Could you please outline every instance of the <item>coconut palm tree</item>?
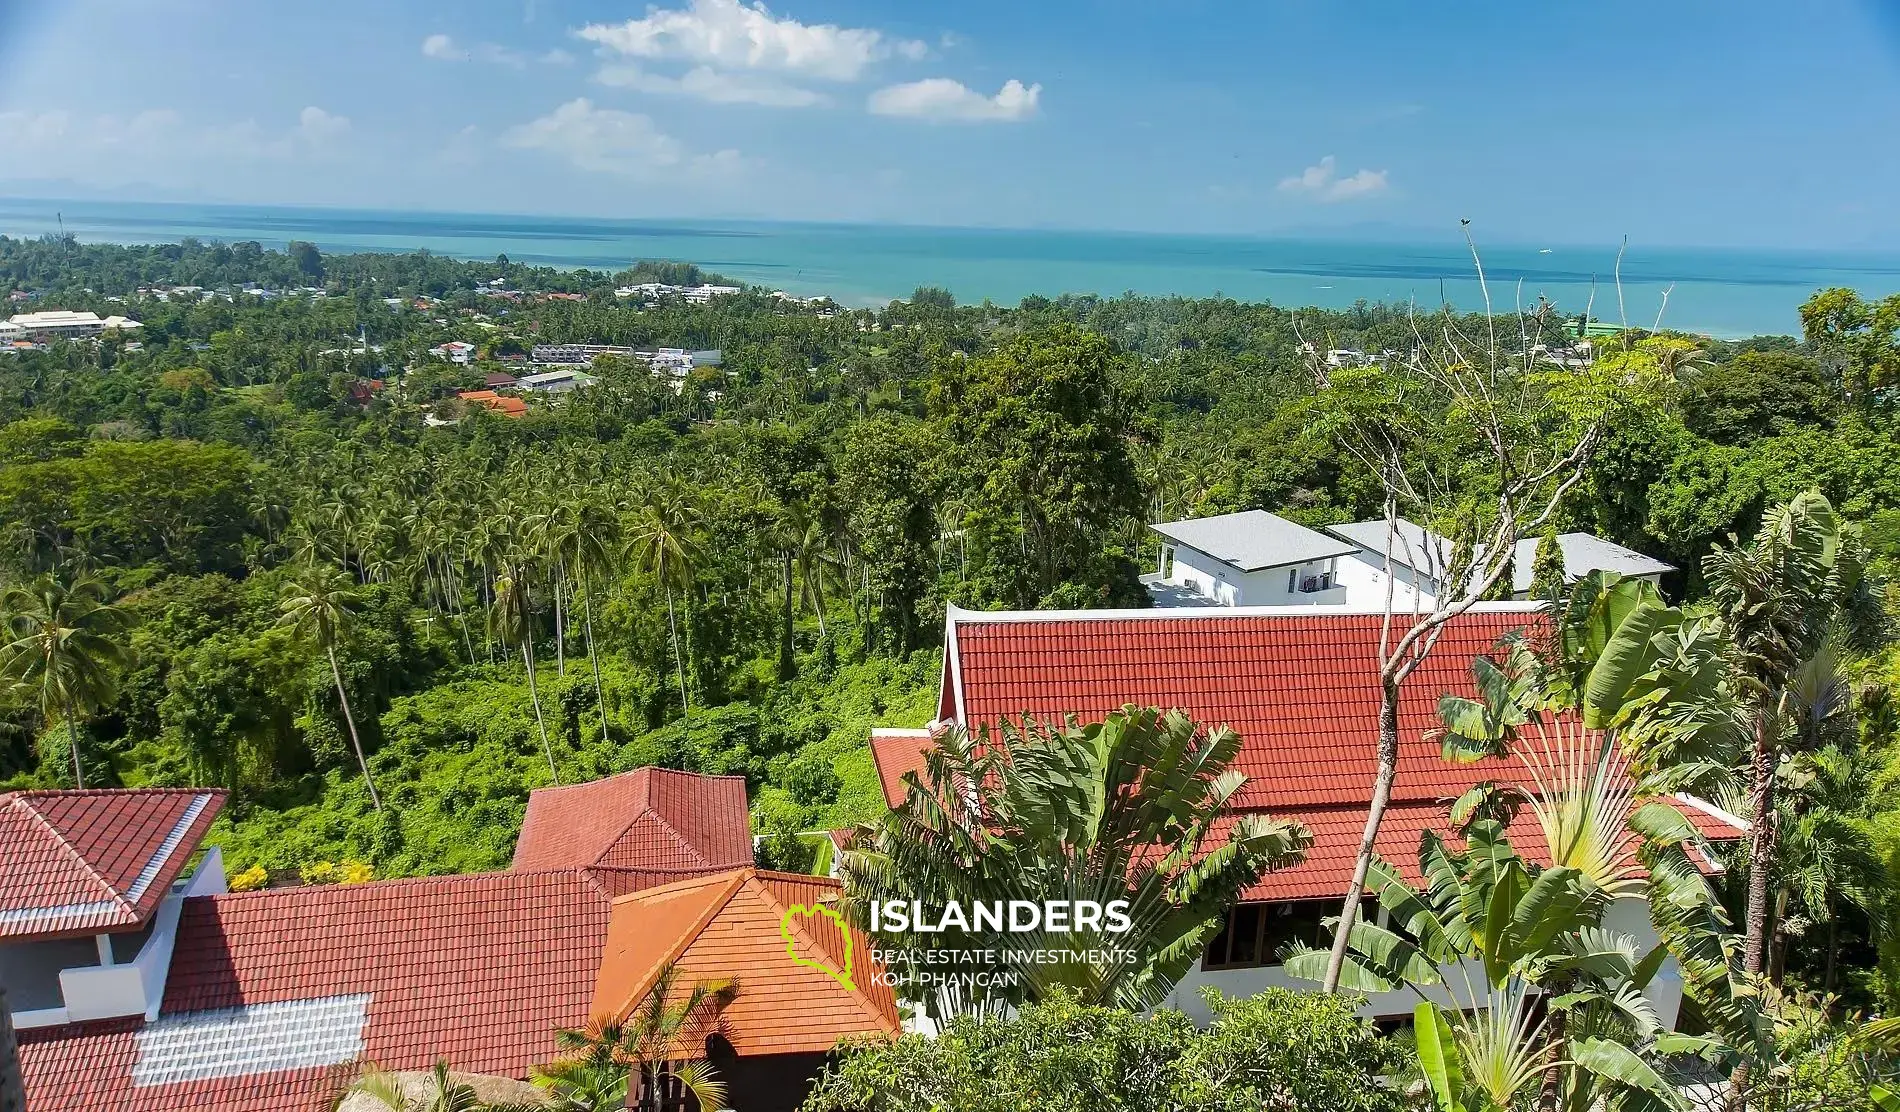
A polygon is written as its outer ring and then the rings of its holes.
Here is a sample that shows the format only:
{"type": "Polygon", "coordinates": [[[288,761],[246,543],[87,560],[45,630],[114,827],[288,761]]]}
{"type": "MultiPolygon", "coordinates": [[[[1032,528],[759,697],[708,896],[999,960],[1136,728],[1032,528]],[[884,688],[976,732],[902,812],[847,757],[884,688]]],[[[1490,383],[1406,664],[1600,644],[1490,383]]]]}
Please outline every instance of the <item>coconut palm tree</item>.
{"type": "Polygon", "coordinates": [[[323,563],[306,567],[284,585],[281,593],[279,626],[290,628],[298,638],[313,641],[326,656],[354,751],[373,806],[376,810],[381,811],[380,797],[370,772],[336,654],[337,646],[346,639],[349,625],[362,605],[362,598],[348,576],[333,564],[323,563]]]}
{"type": "Polygon", "coordinates": [[[593,627],[595,580],[612,573],[622,556],[624,542],[620,515],[614,507],[596,498],[574,495],[563,500],[556,511],[551,511],[544,519],[545,536],[544,543],[563,568],[570,569],[578,584],[582,603],[584,640],[595,689],[603,740],[608,737],[609,728],[593,627]]]}
{"type": "Polygon", "coordinates": [[[1129,930],[1112,933],[1077,923],[1074,932],[1010,933],[973,927],[916,937],[875,930],[880,945],[926,944],[944,951],[995,951],[1015,955],[1044,948],[1082,955],[1095,946],[1135,954],[1121,963],[1011,963],[1014,985],[994,988],[957,984],[920,1002],[936,1016],[983,1012],[1060,993],[1075,993],[1086,1003],[1144,1009],[1157,1006],[1196,960],[1243,889],[1268,871],[1302,861],[1312,836],[1300,825],[1244,814],[1217,835],[1216,823],[1245,780],[1231,765],[1241,738],[1226,727],[1205,729],[1184,714],[1130,705],[1089,726],[1006,724],[998,735],[946,731],[932,744],[923,778],[911,777],[907,799],[878,822],[861,828],[841,861],[848,907],[866,927],[871,901],[919,899],[927,906],[1015,900],[1128,901],[1129,930]]]}
{"type": "Polygon", "coordinates": [[[517,566],[497,577],[494,585],[495,601],[490,613],[490,634],[506,643],[512,643],[519,647],[527,677],[532,704],[540,739],[554,784],[560,784],[560,776],[552,751],[538,694],[533,638],[534,616],[530,591],[525,568],[517,566]]]}
{"type": "Polygon", "coordinates": [[[669,625],[683,712],[691,707],[674,600],[674,590],[690,591],[701,553],[696,537],[701,519],[686,490],[676,483],[669,482],[651,489],[639,510],[633,536],[631,552],[637,569],[653,577],[662,587],[666,597],[669,625]]]}
{"type": "Polygon", "coordinates": [[[697,1099],[702,1112],[724,1112],[726,1089],[702,1055],[707,1039],[726,1030],[725,1009],[740,992],[736,980],[698,981],[683,991],[677,991],[678,969],[670,962],[660,969],[647,996],[620,1016],[595,1016],[585,1028],[556,1030],[556,1044],[568,1053],[558,1060],[532,1069],[533,1081],[553,1094],[561,1107],[583,1112],[624,1108],[659,1112],[664,1088],[675,1083],[697,1099]]]}
{"type": "Polygon", "coordinates": [[[80,717],[108,705],[114,697],[117,673],[129,660],[123,637],[131,619],[126,612],[108,602],[106,587],[96,579],[82,578],[68,584],[53,576],[43,576],[30,584],[9,589],[0,596],[0,616],[4,616],[6,643],[0,647],[0,680],[33,699],[49,721],[62,715],[67,726],[75,788],[85,788],[78,725],[80,717]]]}

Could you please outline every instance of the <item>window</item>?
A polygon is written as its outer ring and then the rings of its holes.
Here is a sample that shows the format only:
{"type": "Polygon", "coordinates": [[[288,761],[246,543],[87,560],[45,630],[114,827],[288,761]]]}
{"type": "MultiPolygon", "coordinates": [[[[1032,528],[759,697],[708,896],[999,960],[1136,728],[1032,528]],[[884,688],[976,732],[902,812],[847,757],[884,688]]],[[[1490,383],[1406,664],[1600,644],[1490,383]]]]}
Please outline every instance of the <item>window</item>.
{"type": "MultiPolygon", "coordinates": [[[[1247,968],[1278,965],[1281,951],[1296,942],[1318,947],[1328,945],[1332,938],[1324,920],[1338,914],[1339,901],[1330,899],[1240,904],[1229,912],[1224,924],[1209,943],[1202,965],[1203,969],[1247,968]]],[[[1376,913],[1376,903],[1368,900],[1361,915],[1371,916],[1376,913]]]]}
{"type": "Polygon", "coordinates": [[[1297,585],[1298,569],[1293,567],[1289,572],[1287,589],[1288,593],[1293,593],[1296,589],[1297,585]]]}

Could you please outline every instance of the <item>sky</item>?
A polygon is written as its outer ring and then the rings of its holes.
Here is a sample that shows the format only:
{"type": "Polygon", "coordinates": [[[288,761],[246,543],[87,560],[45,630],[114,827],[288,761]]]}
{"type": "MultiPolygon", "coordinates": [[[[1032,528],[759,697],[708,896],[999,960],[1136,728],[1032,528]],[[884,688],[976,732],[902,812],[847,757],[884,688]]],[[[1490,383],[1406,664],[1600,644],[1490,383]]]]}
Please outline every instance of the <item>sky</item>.
{"type": "Polygon", "coordinates": [[[637,218],[721,218],[1244,234],[1376,235],[1478,222],[1494,236],[1574,244],[1618,238],[1683,246],[1894,248],[1900,232],[1900,0],[1597,0],[1593,3],[1419,3],[1414,0],[902,0],[598,2],[594,0],[327,0],[319,4],[223,0],[0,0],[0,195],[284,204],[637,218]]]}

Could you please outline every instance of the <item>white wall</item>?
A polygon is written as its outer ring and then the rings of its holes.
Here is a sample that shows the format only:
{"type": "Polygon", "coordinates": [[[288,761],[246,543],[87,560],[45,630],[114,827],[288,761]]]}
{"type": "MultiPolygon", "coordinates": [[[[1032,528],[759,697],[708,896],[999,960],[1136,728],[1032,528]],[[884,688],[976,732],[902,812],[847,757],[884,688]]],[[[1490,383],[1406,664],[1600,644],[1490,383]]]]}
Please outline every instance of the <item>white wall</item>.
{"type": "MultiPolygon", "coordinates": [[[[1345,590],[1346,602],[1353,606],[1383,607],[1387,589],[1384,552],[1368,552],[1361,547],[1354,555],[1338,559],[1335,579],[1345,590]]],[[[1395,613],[1408,613],[1417,610],[1428,610],[1435,605],[1436,583],[1395,560],[1392,571],[1392,608],[1395,613]]]]}
{"type": "Polygon", "coordinates": [[[1224,606],[1337,604],[1347,602],[1347,592],[1339,585],[1325,591],[1301,592],[1297,589],[1300,581],[1334,572],[1335,560],[1312,561],[1293,568],[1281,567],[1252,572],[1243,572],[1213,557],[1183,545],[1174,545],[1165,582],[1186,586],[1224,606]],[[1289,571],[1294,573],[1294,590],[1288,591],[1289,571]]]}

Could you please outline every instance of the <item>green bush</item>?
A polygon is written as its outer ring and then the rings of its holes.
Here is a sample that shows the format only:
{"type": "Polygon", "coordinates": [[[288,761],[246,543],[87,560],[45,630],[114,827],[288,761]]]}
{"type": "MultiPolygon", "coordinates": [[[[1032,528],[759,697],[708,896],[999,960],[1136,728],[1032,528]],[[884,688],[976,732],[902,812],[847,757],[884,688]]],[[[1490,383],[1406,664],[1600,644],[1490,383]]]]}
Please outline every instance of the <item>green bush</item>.
{"type": "Polygon", "coordinates": [[[1065,999],[1027,1006],[1013,1017],[955,1020],[934,1040],[918,1035],[848,1047],[818,1080],[803,1112],[1094,1112],[1110,1108],[1219,1110],[1237,1112],[1397,1112],[1401,1101],[1379,1079],[1395,1058],[1390,1047],[1346,1000],[1278,988],[1244,1000],[1227,1000],[1208,989],[1216,1020],[1200,1031],[1181,1013],[1166,1009],[1143,1015],[1112,1008],[1084,1007],[1065,999]]]}

